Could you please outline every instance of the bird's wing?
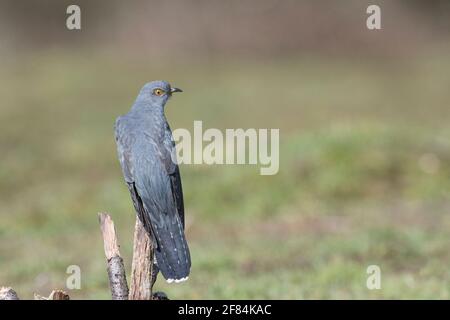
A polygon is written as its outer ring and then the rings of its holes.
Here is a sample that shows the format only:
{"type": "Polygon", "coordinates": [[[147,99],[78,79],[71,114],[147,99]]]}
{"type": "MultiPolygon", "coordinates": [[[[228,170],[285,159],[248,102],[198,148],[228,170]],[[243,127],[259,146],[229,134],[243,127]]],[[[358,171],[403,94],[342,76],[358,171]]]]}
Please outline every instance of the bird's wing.
{"type": "Polygon", "coordinates": [[[120,117],[116,120],[115,127],[115,137],[119,161],[122,169],[123,175],[128,187],[134,207],[140,220],[152,237],[150,216],[146,211],[142,200],[136,187],[134,176],[134,160],[132,148],[136,141],[136,137],[133,131],[128,128],[126,119],[120,117]]]}
{"type": "Polygon", "coordinates": [[[161,153],[161,159],[164,164],[167,173],[170,177],[171,185],[172,192],[177,209],[178,214],[182,222],[183,228],[185,227],[184,208],[184,204],[182,188],[180,172],[179,167],[177,163],[175,143],[174,143],[172,134],[169,126],[167,125],[165,132],[164,145],[164,149],[161,153]]]}
{"type": "Polygon", "coordinates": [[[191,264],[190,255],[185,237],[183,224],[179,210],[182,206],[182,200],[181,185],[178,168],[175,166],[172,173],[168,173],[167,168],[168,162],[167,158],[168,154],[164,151],[165,147],[151,141],[147,141],[140,144],[135,152],[133,161],[134,173],[135,189],[143,204],[145,216],[143,220],[144,226],[146,226],[153,235],[157,244],[156,257],[159,268],[166,279],[181,279],[187,277],[189,273],[191,264]]]}
{"type": "Polygon", "coordinates": [[[122,117],[118,117],[115,123],[115,138],[116,142],[119,161],[123,172],[124,178],[128,184],[134,182],[134,173],[132,164],[133,160],[132,156],[132,149],[131,149],[135,142],[135,136],[131,130],[127,130],[126,121],[124,121],[122,117]]]}
{"type": "Polygon", "coordinates": [[[184,204],[180,172],[178,166],[177,166],[175,171],[174,173],[170,175],[171,179],[172,192],[174,196],[176,205],[177,207],[177,211],[182,223],[183,229],[185,228],[184,204]]]}
{"type": "Polygon", "coordinates": [[[133,158],[132,147],[134,144],[136,138],[132,130],[127,129],[127,122],[124,118],[120,117],[116,119],[115,128],[115,137],[119,161],[122,169],[123,175],[128,187],[134,207],[140,220],[145,225],[151,226],[150,225],[149,215],[145,212],[144,206],[136,188],[134,179],[133,158]]]}

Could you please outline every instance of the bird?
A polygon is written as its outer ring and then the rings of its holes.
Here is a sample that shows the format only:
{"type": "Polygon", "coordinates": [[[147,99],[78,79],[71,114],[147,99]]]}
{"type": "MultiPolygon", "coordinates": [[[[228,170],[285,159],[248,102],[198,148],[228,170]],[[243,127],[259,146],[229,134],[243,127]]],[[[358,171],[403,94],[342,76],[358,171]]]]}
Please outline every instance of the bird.
{"type": "Polygon", "coordinates": [[[165,105],[175,92],[183,92],[180,88],[172,87],[168,82],[159,80],[147,83],[143,86],[129,112],[117,118],[114,128],[118,156],[124,179],[128,187],[134,207],[138,217],[155,245],[155,257],[154,266],[157,274],[159,270],[168,283],[185,281],[189,277],[191,265],[190,253],[185,234],[184,203],[180,172],[176,159],[175,145],[170,127],[165,116],[165,105]]]}

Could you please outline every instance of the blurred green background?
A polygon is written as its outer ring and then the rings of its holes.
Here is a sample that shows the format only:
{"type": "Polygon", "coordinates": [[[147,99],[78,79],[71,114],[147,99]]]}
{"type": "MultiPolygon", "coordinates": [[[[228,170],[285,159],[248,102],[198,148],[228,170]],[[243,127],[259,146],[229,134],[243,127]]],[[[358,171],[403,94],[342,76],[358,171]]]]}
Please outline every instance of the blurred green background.
{"type": "Polygon", "coordinates": [[[12,286],[22,298],[32,298],[34,292],[47,296],[53,288],[65,288],[67,266],[78,265],[81,269],[81,290],[68,290],[72,299],[110,299],[102,243],[96,212],[109,211],[117,226],[122,255],[129,273],[135,216],[116,156],[113,128],[115,117],[127,112],[143,83],[164,78],[185,91],[169,102],[166,111],[171,127],[193,129],[193,120],[202,120],[204,128],[280,128],[280,172],[274,176],[260,176],[258,166],[218,166],[181,165],[187,220],[187,235],[193,259],[191,278],[183,284],[168,285],[160,278],[155,287],[174,299],[254,298],[293,299],[448,299],[450,295],[450,45],[450,8],[447,1],[276,1],[272,0],[236,1],[57,1],[21,2],[0,0],[0,157],[0,285],[12,286]],[[70,31],[65,28],[66,7],[74,2],[82,9],[82,31],[70,31]],[[368,31],[365,24],[367,5],[380,4],[382,11],[382,31],[368,31]],[[381,290],[366,289],[366,268],[374,264],[382,268],[381,290]]]}

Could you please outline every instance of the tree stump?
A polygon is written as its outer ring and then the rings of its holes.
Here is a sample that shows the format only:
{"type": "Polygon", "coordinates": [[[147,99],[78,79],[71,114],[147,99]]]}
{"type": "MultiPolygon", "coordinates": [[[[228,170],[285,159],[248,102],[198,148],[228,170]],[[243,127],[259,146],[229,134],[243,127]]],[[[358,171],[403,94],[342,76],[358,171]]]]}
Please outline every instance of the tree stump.
{"type": "Polygon", "coordinates": [[[133,255],[130,288],[129,300],[152,300],[152,288],[153,284],[152,273],[153,262],[154,258],[153,245],[148,233],[138,218],[136,218],[134,237],[133,255]]]}

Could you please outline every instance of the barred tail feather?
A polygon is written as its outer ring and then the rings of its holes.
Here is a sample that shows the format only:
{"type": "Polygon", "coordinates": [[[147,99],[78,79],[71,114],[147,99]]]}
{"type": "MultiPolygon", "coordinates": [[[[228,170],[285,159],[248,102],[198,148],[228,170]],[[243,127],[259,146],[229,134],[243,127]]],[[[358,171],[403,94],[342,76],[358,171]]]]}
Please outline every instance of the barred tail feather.
{"type": "Polygon", "coordinates": [[[157,265],[163,276],[169,283],[174,282],[179,282],[187,280],[190,272],[191,262],[189,250],[182,225],[177,214],[176,216],[176,221],[174,221],[164,228],[159,228],[156,224],[153,226],[153,233],[157,243],[157,247],[155,251],[157,265]]]}

